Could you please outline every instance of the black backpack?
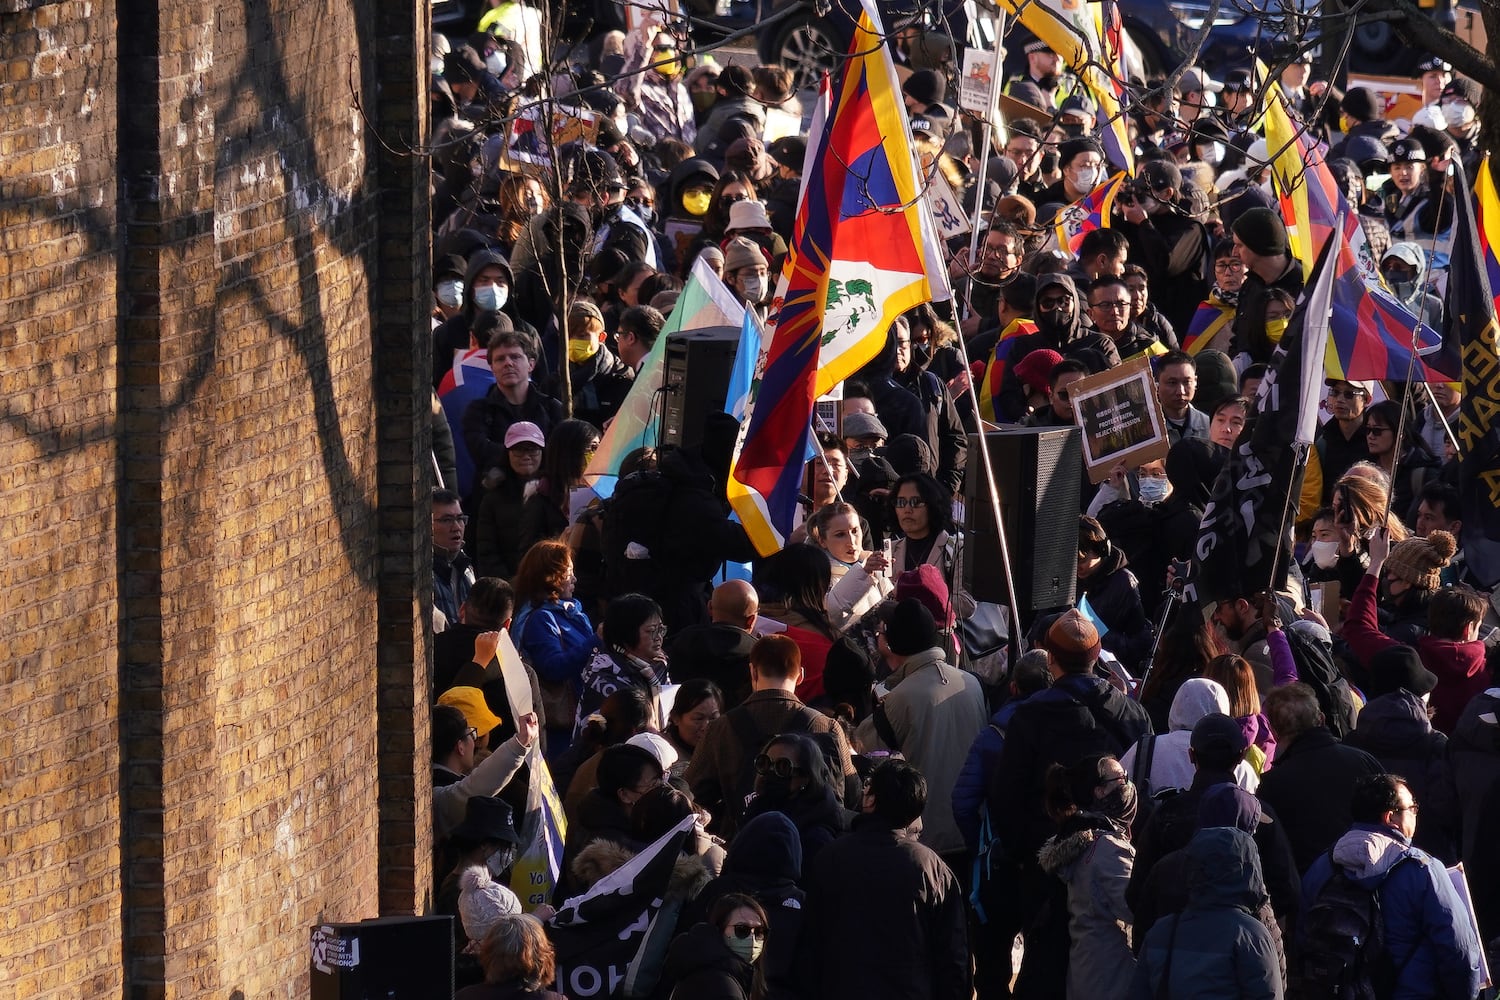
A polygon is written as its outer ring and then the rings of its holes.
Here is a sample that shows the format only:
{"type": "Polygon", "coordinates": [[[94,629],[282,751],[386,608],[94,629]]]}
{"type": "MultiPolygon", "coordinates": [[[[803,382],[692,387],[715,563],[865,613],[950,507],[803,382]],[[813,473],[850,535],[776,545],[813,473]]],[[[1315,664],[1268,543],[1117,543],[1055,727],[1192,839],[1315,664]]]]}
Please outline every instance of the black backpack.
{"type": "Polygon", "coordinates": [[[1397,971],[1386,946],[1379,891],[1392,872],[1409,858],[1401,857],[1372,889],[1361,885],[1333,860],[1331,849],[1327,855],[1332,870],[1329,878],[1307,910],[1298,965],[1302,989],[1300,995],[1307,1000],[1376,1000],[1391,995],[1397,971]]]}
{"type": "Polygon", "coordinates": [[[1303,629],[1288,627],[1284,632],[1297,668],[1300,681],[1309,685],[1315,693],[1327,727],[1333,735],[1342,740],[1354,729],[1355,715],[1353,697],[1349,684],[1333,657],[1331,649],[1307,634],[1303,629]]]}

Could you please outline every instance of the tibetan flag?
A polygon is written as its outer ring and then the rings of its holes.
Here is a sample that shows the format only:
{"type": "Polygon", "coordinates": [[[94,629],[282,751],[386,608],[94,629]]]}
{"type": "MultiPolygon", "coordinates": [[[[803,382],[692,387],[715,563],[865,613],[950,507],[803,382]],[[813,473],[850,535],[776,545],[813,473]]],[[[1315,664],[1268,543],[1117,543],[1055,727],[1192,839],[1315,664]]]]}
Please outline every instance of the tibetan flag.
{"type": "Polygon", "coordinates": [[[792,246],[772,306],[772,332],[760,381],[742,429],[727,493],[757,551],[766,556],[780,549],[793,524],[804,455],[815,399],[862,367],[880,351],[897,316],[934,297],[928,269],[930,219],[926,212],[904,107],[879,18],[871,0],[864,0],[848,56],[842,61],[814,115],[792,246]]]}
{"type": "Polygon", "coordinates": [[[1035,323],[1027,319],[1017,319],[1012,321],[1001,334],[989,358],[977,360],[974,365],[983,369],[976,376],[978,392],[979,413],[982,419],[992,423],[1004,422],[1004,418],[996,407],[1011,353],[1019,337],[1037,332],[1035,323]]]}
{"type": "Polygon", "coordinates": [[[1296,522],[1306,455],[1315,437],[1334,273],[1331,242],[1319,259],[1310,288],[1293,313],[1256,400],[1257,414],[1233,447],[1216,480],[1202,518],[1194,555],[1197,565],[1191,581],[1197,599],[1205,602],[1250,596],[1259,591],[1283,586],[1293,546],[1288,527],[1296,522]],[[1273,567],[1273,558],[1279,547],[1281,556],[1273,567]]]}
{"type": "Polygon", "coordinates": [[[1195,356],[1205,348],[1222,332],[1228,329],[1236,316],[1237,305],[1222,301],[1215,290],[1210,292],[1210,296],[1199,305],[1182,339],[1182,350],[1195,356]]]}
{"type": "Polygon", "coordinates": [[[1287,225],[1293,255],[1308,269],[1332,232],[1343,208],[1342,226],[1361,263],[1362,273],[1372,279],[1377,273],[1377,265],[1364,245],[1363,232],[1357,218],[1347,211],[1337,183],[1325,162],[1326,148],[1303,126],[1293,120],[1278,86],[1274,85],[1268,91],[1264,118],[1265,136],[1272,158],[1271,171],[1274,188],[1280,201],[1282,216],[1287,225]]]}
{"type": "Polygon", "coordinates": [[[1102,228],[1108,228],[1113,205],[1126,176],[1124,172],[1118,172],[1100,184],[1085,197],[1061,210],[1058,214],[1055,228],[1059,247],[1075,255],[1085,235],[1090,232],[1102,228]]]}
{"type": "Polygon", "coordinates": [[[670,336],[677,333],[717,326],[741,326],[744,307],[701,258],[694,264],[682,294],[641,367],[615,418],[603,432],[600,445],[584,474],[585,481],[601,499],[611,497],[623,460],[635,450],[657,445],[659,432],[660,396],[664,385],[666,345],[670,336]]]}
{"type": "Polygon", "coordinates": [[[1440,334],[1421,322],[1382,285],[1369,285],[1363,275],[1352,248],[1341,234],[1328,242],[1333,248],[1329,261],[1334,270],[1330,331],[1325,360],[1326,377],[1356,380],[1408,380],[1422,382],[1454,380],[1457,376],[1456,358],[1446,360],[1440,354],[1443,344],[1440,334]],[[1413,364],[1412,355],[1414,329],[1417,358],[1413,364]]]}
{"type": "MultiPolygon", "coordinates": [[[[1497,325],[1495,301],[1480,248],[1480,236],[1470,199],[1461,196],[1455,202],[1454,239],[1445,305],[1445,341],[1461,352],[1462,403],[1454,429],[1460,445],[1459,487],[1464,511],[1462,544],[1469,570],[1486,589],[1500,584],[1500,418],[1500,330],[1497,325]]],[[[1455,159],[1455,191],[1468,191],[1462,167],[1455,159]]]]}
{"type": "Polygon", "coordinates": [[[1478,170],[1474,191],[1477,205],[1477,217],[1478,239],[1490,288],[1496,297],[1497,311],[1500,311],[1500,196],[1497,191],[1488,154],[1478,170]]]}
{"type": "Polygon", "coordinates": [[[1095,5],[1069,0],[1000,0],[998,6],[1058,54],[1082,82],[1097,106],[1097,133],[1109,161],[1117,168],[1133,173],[1135,168],[1133,150],[1122,105],[1123,90],[1119,82],[1127,77],[1119,69],[1123,56],[1123,35],[1117,11],[1104,12],[1095,5]]]}

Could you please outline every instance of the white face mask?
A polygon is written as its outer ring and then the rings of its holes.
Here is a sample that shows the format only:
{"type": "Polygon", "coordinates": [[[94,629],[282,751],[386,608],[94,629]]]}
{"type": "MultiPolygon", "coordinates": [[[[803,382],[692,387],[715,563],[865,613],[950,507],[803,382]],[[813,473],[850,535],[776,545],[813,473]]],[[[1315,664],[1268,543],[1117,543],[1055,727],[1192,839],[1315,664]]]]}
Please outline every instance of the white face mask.
{"type": "Polygon", "coordinates": [[[1075,175],[1074,184],[1076,189],[1080,191],[1091,191],[1097,185],[1101,172],[1098,168],[1089,167],[1080,169],[1075,175]]]}
{"type": "Polygon", "coordinates": [[[434,75],[442,75],[445,65],[443,58],[439,57],[434,57],[430,59],[429,66],[430,72],[434,75]]]}
{"type": "Polygon", "coordinates": [[[479,309],[486,312],[498,312],[503,308],[508,298],[508,285],[487,285],[474,288],[472,293],[475,306],[479,309]]]}
{"type": "Polygon", "coordinates": [[[1217,141],[1199,148],[1199,156],[1202,161],[1214,167],[1223,162],[1226,152],[1226,145],[1217,141]]]}
{"type": "Polygon", "coordinates": [[[1310,547],[1313,560],[1318,568],[1326,570],[1331,569],[1337,564],[1339,556],[1338,551],[1339,543],[1335,541],[1313,541],[1310,547]]]}
{"type": "Polygon", "coordinates": [[[501,879],[504,873],[513,863],[515,856],[515,850],[511,847],[504,847],[489,856],[486,860],[486,866],[492,877],[497,880],[501,879]]]}
{"type": "Polygon", "coordinates": [[[747,303],[759,303],[764,299],[766,291],[766,279],[757,275],[750,277],[741,278],[742,292],[747,303]]]}
{"type": "Polygon", "coordinates": [[[446,308],[457,308],[462,304],[464,285],[462,281],[454,280],[446,280],[438,283],[436,289],[436,297],[439,304],[446,308]]]}
{"type": "Polygon", "coordinates": [[[497,78],[503,76],[506,65],[505,59],[498,49],[489,54],[485,59],[486,68],[489,73],[497,78]]]}

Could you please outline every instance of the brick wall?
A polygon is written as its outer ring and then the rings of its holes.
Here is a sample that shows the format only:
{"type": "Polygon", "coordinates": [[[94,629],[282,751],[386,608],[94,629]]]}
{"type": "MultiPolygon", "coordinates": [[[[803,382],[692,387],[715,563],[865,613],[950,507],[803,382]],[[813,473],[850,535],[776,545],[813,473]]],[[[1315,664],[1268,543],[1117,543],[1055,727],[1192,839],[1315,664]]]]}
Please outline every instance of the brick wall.
{"type": "Polygon", "coordinates": [[[0,661],[0,844],[0,995],[50,997],[305,996],[309,925],[421,909],[426,899],[426,650],[421,634],[426,482],[412,473],[425,442],[420,290],[426,287],[426,191],[421,162],[385,153],[371,131],[408,138],[424,132],[420,6],[312,0],[0,0],[0,408],[1,637],[11,655],[0,661]]]}

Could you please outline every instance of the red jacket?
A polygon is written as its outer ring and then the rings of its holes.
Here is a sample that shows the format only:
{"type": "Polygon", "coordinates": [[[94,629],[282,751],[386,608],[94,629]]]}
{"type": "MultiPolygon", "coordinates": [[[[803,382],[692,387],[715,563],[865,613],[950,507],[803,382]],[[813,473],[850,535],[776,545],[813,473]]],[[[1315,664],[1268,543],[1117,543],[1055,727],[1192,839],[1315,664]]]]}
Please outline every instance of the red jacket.
{"type": "MultiPolygon", "coordinates": [[[[1484,643],[1477,641],[1458,641],[1425,635],[1418,641],[1417,649],[1423,664],[1438,677],[1438,683],[1430,698],[1434,710],[1432,722],[1434,729],[1451,734],[1468,702],[1487,687],[1489,682],[1484,643]]],[[[1376,602],[1377,577],[1368,573],[1362,577],[1351,598],[1341,634],[1360,661],[1367,665],[1374,654],[1398,643],[1379,629],[1376,602]]]]}

